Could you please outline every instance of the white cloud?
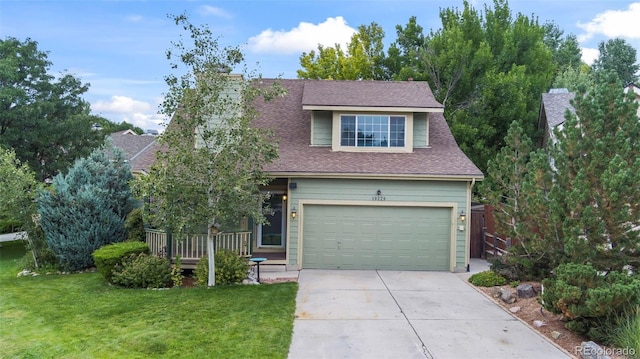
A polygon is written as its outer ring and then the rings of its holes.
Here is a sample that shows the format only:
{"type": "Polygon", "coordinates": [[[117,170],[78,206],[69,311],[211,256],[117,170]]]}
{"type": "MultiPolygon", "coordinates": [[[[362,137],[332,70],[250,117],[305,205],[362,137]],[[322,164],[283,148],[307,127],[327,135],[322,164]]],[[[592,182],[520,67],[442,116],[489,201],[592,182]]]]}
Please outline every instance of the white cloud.
{"type": "Polygon", "coordinates": [[[103,101],[99,100],[92,104],[92,110],[99,112],[120,113],[143,112],[147,112],[151,109],[151,105],[145,102],[135,100],[131,98],[124,96],[112,96],[110,101],[103,101]]]}
{"type": "Polygon", "coordinates": [[[140,15],[130,15],[126,17],[126,20],[130,22],[135,22],[133,23],[142,22],[144,19],[144,17],[140,15]]]}
{"type": "Polygon", "coordinates": [[[608,10],[599,14],[588,23],[582,23],[580,22],[576,25],[587,32],[578,36],[580,42],[586,41],[598,34],[602,34],[609,38],[615,38],[619,37],[631,39],[640,39],[640,26],[638,26],[638,19],[640,19],[640,2],[635,2],[630,4],[626,10],[608,10]]]}
{"type": "Polygon", "coordinates": [[[203,15],[211,15],[222,18],[227,18],[227,19],[232,17],[231,14],[224,10],[220,8],[208,5],[204,5],[200,7],[199,8],[199,13],[203,15]]]}
{"type": "Polygon", "coordinates": [[[356,30],[348,25],[343,17],[339,16],[334,18],[329,18],[324,22],[318,24],[314,24],[306,22],[300,22],[298,26],[288,31],[274,31],[271,29],[264,30],[258,35],[251,37],[248,42],[249,50],[261,53],[281,53],[288,54],[306,52],[317,48],[318,44],[326,46],[333,46],[337,43],[344,47],[350,40],[356,30]]]}
{"type": "Polygon", "coordinates": [[[581,49],[582,53],[582,61],[589,65],[592,65],[599,56],[599,50],[594,48],[583,48],[581,49]]]}

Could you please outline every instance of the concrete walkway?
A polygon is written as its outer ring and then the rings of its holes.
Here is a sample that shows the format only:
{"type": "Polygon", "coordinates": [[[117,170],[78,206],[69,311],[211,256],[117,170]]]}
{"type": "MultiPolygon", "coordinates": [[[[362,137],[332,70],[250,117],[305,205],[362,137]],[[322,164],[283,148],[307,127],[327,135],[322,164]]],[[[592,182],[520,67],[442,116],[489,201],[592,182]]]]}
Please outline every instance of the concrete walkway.
{"type": "Polygon", "coordinates": [[[16,233],[0,234],[0,242],[4,242],[16,240],[24,238],[23,237],[23,235],[26,235],[26,232],[18,232],[16,233]]]}
{"type": "Polygon", "coordinates": [[[454,359],[463,358],[571,358],[567,354],[550,343],[543,337],[505,311],[465,282],[468,275],[443,272],[316,270],[301,270],[298,280],[299,285],[292,343],[289,352],[289,359],[328,358],[422,358],[454,359]]]}

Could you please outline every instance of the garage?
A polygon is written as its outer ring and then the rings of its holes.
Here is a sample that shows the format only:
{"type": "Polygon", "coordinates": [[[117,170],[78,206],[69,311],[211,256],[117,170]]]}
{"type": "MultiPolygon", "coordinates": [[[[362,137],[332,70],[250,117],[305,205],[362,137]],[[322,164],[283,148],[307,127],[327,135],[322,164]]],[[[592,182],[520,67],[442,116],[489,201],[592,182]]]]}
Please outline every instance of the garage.
{"type": "Polygon", "coordinates": [[[369,269],[392,270],[450,270],[451,232],[451,208],[428,207],[379,206],[322,205],[310,204],[304,206],[302,249],[302,267],[320,269],[369,269]]]}

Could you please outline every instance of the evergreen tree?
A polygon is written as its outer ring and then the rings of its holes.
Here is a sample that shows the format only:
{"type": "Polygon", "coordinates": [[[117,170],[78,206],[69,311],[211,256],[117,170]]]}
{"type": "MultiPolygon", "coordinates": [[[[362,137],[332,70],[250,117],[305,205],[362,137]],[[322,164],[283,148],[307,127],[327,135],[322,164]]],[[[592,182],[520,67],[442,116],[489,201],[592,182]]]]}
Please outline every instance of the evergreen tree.
{"type": "Polygon", "coordinates": [[[37,204],[40,224],[45,234],[46,241],[49,247],[55,253],[62,270],[81,270],[93,265],[92,252],[106,244],[124,241],[127,237],[124,225],[127,214],[132,210],[134,202],[127,182],[132,178],[129,166],[119,149],[105,146],[93,151],[88,157],[77,160],[66,175],[59,174],[54,178],[51,190],[43,190],[37,200],[37,204]]]}
{"type": "Polygon", "coordinates": [[[624,265],[630,265],[637,269],[640,264],[640,233],[634,229],[640,225],[640,128],[637,113],[638,104],[632,94],[624,94],[622,84],[614,72],[605,72],[596,76],[596,86],[590,89],[583,87],[579,90],[574,100],[575,115],[567,111],[565,124],[554,131],[558,142],[552,150],[552,155],[555,172],[553,177],[554,185],[550,193],[549,211],[559,224],[565,252],[570,261],[583,264],[590,263],[598,270],[623,270],[624,265]]]}

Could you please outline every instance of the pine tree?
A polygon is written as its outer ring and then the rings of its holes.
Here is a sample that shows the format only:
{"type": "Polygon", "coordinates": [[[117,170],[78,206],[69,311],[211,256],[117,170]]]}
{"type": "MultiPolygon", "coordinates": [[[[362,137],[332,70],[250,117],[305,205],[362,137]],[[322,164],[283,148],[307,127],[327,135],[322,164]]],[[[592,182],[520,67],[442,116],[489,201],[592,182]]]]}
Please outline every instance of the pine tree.
{"type": "Polygon", "coordinates": [[[553,188],[550,193],[549,210],[553,219],[561,225],[560,233],[568,260],[577,263],[590,263],[598,270],[622,270],[627,264],[637,269],[640,264],[640,237],[637,228],[640,224],[640,128],[637,113],[638,104],[631,94],[625,95],[622,84],[614,73],[600,73],[597,77],[595,86],[589,89],[584,87],[579,90],[573,104],[577,113],[567,112],[565,124],[561,129],[556,129],[557,144],[552,150],[555,171],[553,188]]]}
{"type": "Polygon", "coordinates": [[[49,248],[55,253],[61,268],[65,270],[81,270],[93,265],[92,252],[106,244],[124,241],[127,237],[124,225],[126,216],[133,209],[133,200],[128,183],[131,178],[130,168],[120,151],[107,145],[93,151],[88,157],[77,160],[66,175],[60,174],[53,178],[52,190],[43,190],[37,200],[39,219],[49,248]]]}

